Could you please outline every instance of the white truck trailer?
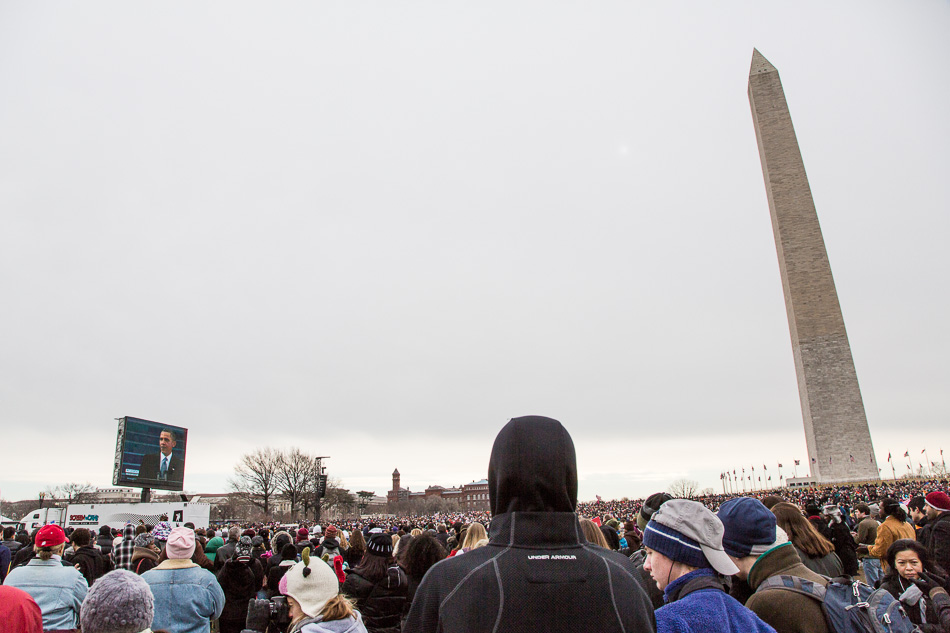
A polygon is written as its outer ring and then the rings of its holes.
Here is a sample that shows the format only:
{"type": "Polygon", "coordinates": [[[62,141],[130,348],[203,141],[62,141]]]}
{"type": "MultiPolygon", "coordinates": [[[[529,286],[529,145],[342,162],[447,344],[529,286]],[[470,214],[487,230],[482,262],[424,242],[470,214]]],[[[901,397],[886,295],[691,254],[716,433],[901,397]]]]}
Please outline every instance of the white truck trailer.
{"type": "Polygon", "coordinates": [[[146,524],[155,526],[165,515],[171,527],[179,527],[189,521],[196,527],[207,527],[210,522],[210,505],[198,503],[180,502],[167,502],[165,503],[110,503],[70,504],[63,508],[44,508],[33,510],[21,519],[19,526],[29,532],[46,524],[57,524],[64,528],[71,527],[84,527],[96,532],[104,525],[120,529],[128,522],[138,525],[141,520],[146,524]]]}

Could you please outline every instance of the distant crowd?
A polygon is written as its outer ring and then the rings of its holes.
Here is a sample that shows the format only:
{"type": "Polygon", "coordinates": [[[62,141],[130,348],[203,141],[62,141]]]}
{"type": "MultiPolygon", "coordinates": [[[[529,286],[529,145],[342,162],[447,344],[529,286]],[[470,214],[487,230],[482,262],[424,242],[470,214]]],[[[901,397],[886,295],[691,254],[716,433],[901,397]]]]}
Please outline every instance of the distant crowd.
{"type": "Polygon", "coordinates": [[[906,481],[675,499],[662,491],[644,499],[578,503],[576,463],[571,438],[559,423],[546,417],[513,419],[498,436],[489,466],[490,511],[402,517],[374,517],[320,525],[308,521],[289,527],[269,522],[206,526],[132,523],[89,530],[46,525],[29,534],[5,528],[0,553],[0,632],[80,631],[84,633],[240,633],[560,631],[737,631],[795,633],[843,633],[840,622],[866,628],[875,619],[897,631],[903,623],[928,633],[950,633],[950,502],[946,481],[906,481]]]}

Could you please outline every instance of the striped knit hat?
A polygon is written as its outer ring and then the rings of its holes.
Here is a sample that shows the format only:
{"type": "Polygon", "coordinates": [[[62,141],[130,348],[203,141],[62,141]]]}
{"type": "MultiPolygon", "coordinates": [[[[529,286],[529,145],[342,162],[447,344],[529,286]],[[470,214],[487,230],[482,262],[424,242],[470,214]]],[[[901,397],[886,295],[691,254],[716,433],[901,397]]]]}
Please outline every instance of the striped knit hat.
{"type": "Polygon", "coordinates": [[[681,499],[674,499],[664,503],[652,516],[644,531],[643,545],[661,554],[674,561],[698,568],[712,568],[725,575],[737,574],[739,570],[723,549],[722,541],[723,533],[723,524],[711,511],[700,503],[681,499]]]}

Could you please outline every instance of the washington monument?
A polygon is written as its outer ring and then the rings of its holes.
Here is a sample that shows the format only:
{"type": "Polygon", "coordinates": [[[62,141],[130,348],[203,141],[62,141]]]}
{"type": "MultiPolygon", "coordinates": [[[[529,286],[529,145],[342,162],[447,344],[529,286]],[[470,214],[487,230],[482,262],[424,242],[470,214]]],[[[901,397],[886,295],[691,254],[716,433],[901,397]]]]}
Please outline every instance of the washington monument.
{"type": "Polygon", "coordinates": [[[748,92],[764,177],[783,286],[804,423],[811,476],[823,482],[875,480],[880,478],[850,347],[822,234],[800,151],[778,72],[758,51],[754,49],[749,78],[748,92]]]}

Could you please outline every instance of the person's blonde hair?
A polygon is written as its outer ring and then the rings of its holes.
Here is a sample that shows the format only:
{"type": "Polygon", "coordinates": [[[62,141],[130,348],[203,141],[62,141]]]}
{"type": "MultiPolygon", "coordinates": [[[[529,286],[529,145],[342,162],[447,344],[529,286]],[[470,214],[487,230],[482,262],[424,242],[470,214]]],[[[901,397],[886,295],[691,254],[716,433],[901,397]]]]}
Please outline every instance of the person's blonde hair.
{"type": "Polygon", "coordinates": [[[348,541],[343,531],[341,530],[337,533],[339,534],[338,538],[338,542],[341,549],[348,549],[349,545],[348,541]]]}
{"type": "Polygon", "coordinates": [[[39,559],[43,561],[49,561],[53,555],[58,555],[62,556],[66,544],[63,543],[55,546],[43,547],[34,545],[34,551],[39,559]]]}
{"type": "MultiPolygon", "coordinates": [[[[303,612],[301,607],[301,615],[291,621],[287,631],[296,631],[297,624],[308,618],[320,616],[323,622],[346,619],[354,616],[355,607],[353,601],[340,592],[336,596],[332,597],[316,615],[312,616],[303,612]]],[[[286,596],[290,599],[295,601],[299,607],[299,602],[291,596],[286,596]]]]}
{"type": "Polygon", "coordinates": [[[582,531],[587,541],[592,544],[609,550],[609,546],[603,534],[598,526],[594,522],[587,518],[581,517],[580,520],[582,531]]]}
{"type": "Polygon", "coordinates": [[[465,538],[461,548],[462,549],[479,547],[478,543],[484,539],[487,539],[487,533],[483,525],[477,522],[473,522],[467,529],[465,538]]]}
{"type": "Polygon", "coordinates": [[[416,537],[416,536],[420,536],[422,534],[422,530],[419,528],[415,528],[411,530],[411,536],[416,537]]]}
{"type": "Polygon", "coordinates": [[[321,610],[319,615],[321,615],[323,621],[330,621],[346,619],[350,617],[354,617],[354,602],[341,593],[328,601],[321,610]]]}

